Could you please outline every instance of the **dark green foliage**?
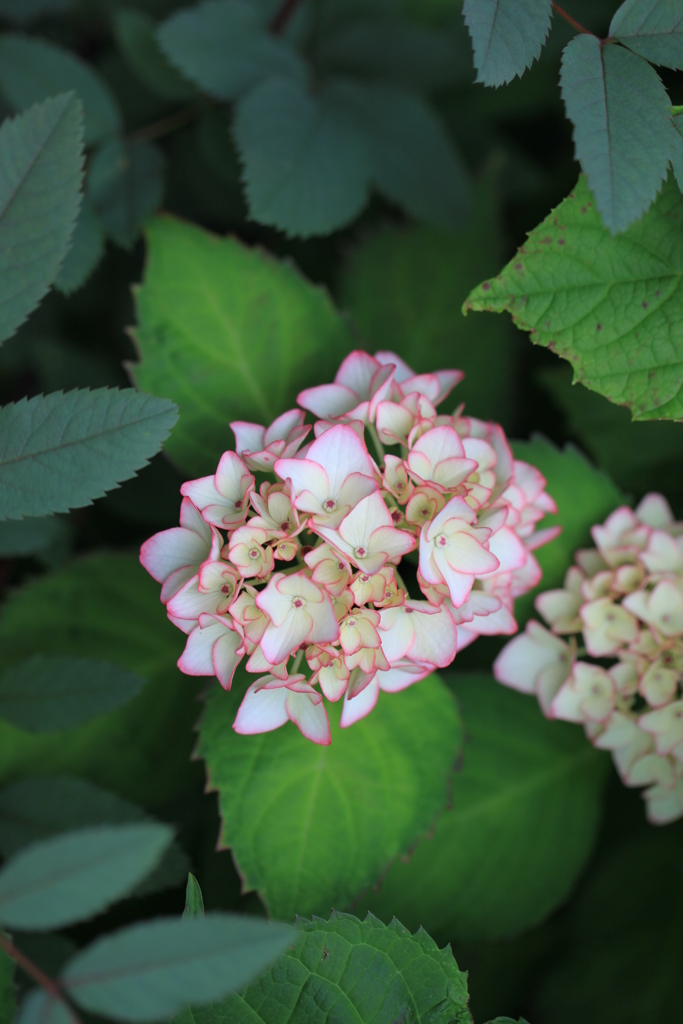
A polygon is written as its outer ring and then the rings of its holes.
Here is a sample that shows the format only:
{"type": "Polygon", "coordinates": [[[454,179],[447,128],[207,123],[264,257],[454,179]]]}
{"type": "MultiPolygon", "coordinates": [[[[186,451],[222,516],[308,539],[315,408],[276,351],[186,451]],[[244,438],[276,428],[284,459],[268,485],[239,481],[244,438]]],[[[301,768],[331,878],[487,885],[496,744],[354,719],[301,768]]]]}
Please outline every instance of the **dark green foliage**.
{"type": "Polygon", "coordinates": [[[0,128],[0,343],[11,336],[37,304],[53,282],[68,250],[80,202],[79,192],[82,175],[82,106],[72,93],[49,100],[20,117],[5,121],[0,128]]]}
{"type": "Polygon", "coordinates": [[[0,35],[0,94],[12,109],[21,111],[51,96],[72,91],[80,98],[84,109],[84,134],[86,143],[93,143],[117,132],[122,125],[121,114],[115,99],[108,87],[89,65],[71,53],[44,40],[16,34],[0,35]]]}
{"type": "Polygon", "coordinates": [[[548,34],[552,12],[550,0],[463,0],[463,14],[472,39],[475,66],[477,70],[477,81],[489,86],[499,86],[522,74],[539,55],[548,34]]]}
{"type": "Polygon", "coordinates": [[[159,149],[150,143],[136,142],[127,144],[117,139],[108,142],[96,151],[90,164],[87,185],[88,197],[105,231],[114,242],[125,248],[130,248],[138,238],[140,230],[147,218],[158,209],[162,202],[164,187],[164,158],[159,149]]]}
{"type": "Polygon", "coordinates": [[[121,1021],[157,1021],[176,1013],[187,1003],[214,1000],[243,985],[268,964],[294,937],[293,928],[230,914],[213,914],[184,920],[158,920],[131,926],[98,940],[71,960],[63,974],[63,982],[68,993],[80,1006],[94,1013],[104,1013],[121,1021]]]}
{"type": "Polygon", "coordinates": [[[89,918],[133,889],[157,864],[173,837],[169,827],[156,823],[142,823],[133,825],[103,826],[80,829],[33,844],[16,854],[0,872],[0,920],[9,927],[40,931],[56,928],[89,918]]]}
{"type": "Polygon", "coordinates": [[[204,904],[200,886],[197,880],[193,874],[189,873],[187,881],[185,902],[185,906],[183,914],[184,919],[204,916],[204,904]]]}
{"type": "Polygon", "coordinates": [[[0,1020],[9,1022],[13,1020],[16,1009],[15,988],[15,964],[4,951],[0,948],[0,1020]]]}
{"type": "Polygon", "coordinates": [[[622,231],[641,216],[655,197],[667,172],[673,146],[669,99],[662,83],[654,69],[643,59],[619,46],[604,46],[593,35],[580,35],[565,48],[562,61],[561,88],[568,115],[574,125],[574,139],[577,157],[581,162],[604,222],[612,233],[622,231]]]}
{"type": "Polygon", "coordinates": [[[81,390],[38,397],[5,406],[0,411],[0,518],[20,519],[26,516],[38,516],[83,507],[134,474],[158,451],[177,419],[177,409],[171,402],[131,390],[101,389],[95,391],[81,390]]]}
{"type": "Polygon", "coordinates": [[[55,732],[76,727],[116,709],[136,696],[145,684],[145,680],[120,666],[91,659],[57,656],[36,655],[15,665],[0,675],[0,717],[18,727],[31,732],[55,732]]]}
{"type": "Polygon", "coordinates": [[[329,920],[315,917],[300,923],[300,934],[290,949],[277,960],[274,965],[243,992],[229,997],[225,1003],[200,1009],[187,1010],[177,1024],[323,1024],[330,1020],[343,1024],[371,1021],[375,1024],[470,1024],[471,1018],[467,1005],[466,975],[460,972],[449,947],[441,950],[422,928],[413,935],[395,919],[387,926],[370,914],[362,921],[352,915],[333,912],[329,920]]]}
{"type": "Polygon", "coordinates": [[[55,287],[66,295],[73,293],[83,285],[100,261],[104,253],[105,237],[102,223],[89,200],[84,198],[79,213],[70,248],[55,281],[55,287]]]}
{"type": "Polygon", "coordinates": [[[154,93],[169,101],[183,101],[195,95],[195,89],[171,65],[160,48],[155,36],[155,21],[147,12],[131,7],[117,7],[113,12],[114,27],[118,43],[126,62],[139,79],[154,93]]]}
{"type": "Polygon", "coordinates": [[[610,26],[610,35],[635,52],[656,64],[679,69],[683,69],[683,13],[676,3],[671,3],[666,0],[625,0],[615,14],[610,26]]]}

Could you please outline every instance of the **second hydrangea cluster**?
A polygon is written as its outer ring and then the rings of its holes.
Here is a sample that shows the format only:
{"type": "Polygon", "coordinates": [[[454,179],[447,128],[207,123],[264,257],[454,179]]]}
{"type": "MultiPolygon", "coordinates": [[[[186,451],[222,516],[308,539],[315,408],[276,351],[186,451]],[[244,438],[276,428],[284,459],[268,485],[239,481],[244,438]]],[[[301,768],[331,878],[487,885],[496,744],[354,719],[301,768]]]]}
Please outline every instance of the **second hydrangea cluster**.
{"type": "Polygon", "coordinates": [[[178,666],[189,675],[215,675],[227,690],[240,663],[256,677],[244,696],[233,727],[242,734],[270,731],[290,720],[314,743],[330,743],[330,729],[324,701],[344,700],[340,724],[346,727],[371,712],[381,691],[398,691],[451,663],[457,651],[482,634],[515,633],[514,599],[538,583],[541,572],[531,550],[555,536],[556,529],[536,530],[540,519],[556,509],[541,474],[529,464],[515,461],[501,426],[464,415],[462,408],[446,416],[436,410],[464,375],[453,369],[418,376],[394,353],[356,351],[345,359],[333,383],[300,392],[298,408],[279,416],[268,428],[248,422],[232,422],[236,451],[225,451],[214,475],[184,483],[179,527],[156,534],[141,547],[141,562],[161,585],[169,618],[189,636],[178,666]],[[398,569],[408,555],[410,576],[398,569]],[[305,423],[306,410],[318,418],[311,426],[305,423]]]}
{"type": "Polygon", "coordinates": [[[551,629],[530,620],[523,634],[509,642],[497,659],[494,670],[497,680],[522,691],[536,694],[546,716],[581,723],[595,747],[611,751],[617,769],[626,786],[648,786],[644,793],[649,821],[662,824],[683,816],[683,703],[681,685],[683,674],[683,523],[676,521],[663,495],[649,493],[634,510],[622,506],[591,531],[596,548],[577,551],[575,564],[568,570],[563,588],[539,594],[535,606],[551,629]]]}

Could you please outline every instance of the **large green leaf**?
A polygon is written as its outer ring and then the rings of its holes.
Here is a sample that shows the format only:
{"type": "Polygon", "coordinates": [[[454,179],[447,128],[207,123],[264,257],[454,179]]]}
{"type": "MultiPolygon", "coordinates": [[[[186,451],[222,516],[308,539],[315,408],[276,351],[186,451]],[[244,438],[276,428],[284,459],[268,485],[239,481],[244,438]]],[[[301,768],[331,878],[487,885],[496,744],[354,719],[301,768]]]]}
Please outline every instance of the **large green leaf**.
{"type": "Polygon", "coordinates": [[[158,29],[157,36],[165,55],[185,76],[211,95],[223,100],[234,100],[270,77],[279,76],[305,80],[307,67],[287,41],[268,32],[264,6],[243,0],[206,0],[202,3],[176,12],[158,29]]]}
{"type": "Polygon", "coordinates": [[[377,882],[390,860],[408,851],[419,836],[427,831],[447,800],[451,771],[461,745],[460,723],[453,699],[438,677],[431,677],[398,694],[383,694],[371,715],[343,731],[338,725],[338,705],[329,706],[333,739],[329,747],[319,747],[304,739],[292,724],[263,735],[246,737],[234,733],[232,725],[241,697],[235,686],[230,694],[213,690],[201,721],[198,754],[206,760],[209,785],[218,790],[222,823],[220,843],[231,848],[246,889],[257,889],[272,915],[285,919],[312,912],[328,912],[333,905],[347,906],[364,888],[377,882]]]}
{"type": "Polygon", "coordinates": [[[609,35],[653,63],[676,69],[683,69],[683,11],[677,3],[670,0],[625,0],[616,12],[610,26],[609,35]]]}
{"type": "Polygon", "coordinates": [[[531,614],[535,595],[541,591],[562,586],[566,571],[573,562],[575,550],[592,545],[590,529],[593,525],[602,523],[609,513],[626,500],[624,495],[605,472],[594,467],[580,451],[571,445],[560,449],[542,437],[536,437],[528,442],[514,441],[513,448],[516,457],[537,467],[547,480],[547,489],[557,504],[558,514],[544,517],[543,527],[561,526],[561,533],[557,538],[536,551],[535,555],[543,571],[543,578],[535,589],[515,602],[515,615],[520,625],[531,614]]]}
{"type": "Polygon", "coordinates": [[[6,600],[0,618],[0,663],[3,668],[36,652],[108,659],[150,679],[140,695],[123,708],[70,732],[68,744],[61,735],[32,735],[0,722],[0,780],[65,772],[85,777],[141,803],[167,801],[196,777],[188,764],[194,740],[192,728],[197,716],[197,685],[177,670],[175,663],[183,648],[183,635],[167,621],[159,601],[159,587],[140,566],[136,554],[96,554],[75,561],[14,591],[6,600]]]}
{"type": "Polygon", "coordinates": [[[562,52],[561,89],[568,115],[574,125],[575,148],[604,221],[612,233],[622,231],[646,211],[655,197],[667,172],[674,145],[668,95],[655,70],[642,58],[620,46],[603,44],[592,34],[582,34],[574,38],[562,52]]]}
{"type": "Polygon", "coordinates": [[[165,159],[160,149],[150,143],[140,142],[127,143],[119,139],[114,139],[103,145],[94,155],[90,164],[87,182],[88,196],[107,234],[119,245],[125,248],[131,248],[139,236],[142,225],[161,205],[163,199],[165,159]]]}
{"type": "Polygon", "coordinates": [[[14,1024],[73,1024],[73,1016],[65,1001],[54,999],[45,991],[39,988],[34,988],[26,995],[22,1001],[19,1014],[14,1024]]]}
{"type": "Polygon", "coordinates": [[[0,128],[0,343],[11,336],[38,303],[55,279],[69,246],[79,206],[83,156],[82,141],[82,107],[77,98],[70,94],[51,99],[20,116],[4,122],[0,128]]]}
{"type": "Polygon", "coordinates": [[[631,841],[627,838],[603,860],[590,876],[569,911],[563,957],[545,972],[539,996],[539,1014],[554,1024],[605,1024],[613,1021],[622,1024],[666,1024],[678,1020],[683,1002],[683,948],[680,941],[683,912],[683,873],[680,854],[682,834],[680,822],[631,841]]]}
{"type": "Polygon", "coordinates": [[[566,358],[574,368],[574,379],[618,404],[628,405],[636,419],[683,419],[683,400],[680,395],[683,340],[677,326],[683,316],[683,196],[674,182],[669,180],[657,201],[642,220],[614,239],[603,225],[583,176],[575,189],[531,234],[523,247],[497,277],[478,286],[467,299],[466,309],[510,312],[517,326],[531,332],[531,340],[566,358]]]}
{"type": "Polygon", "coordinates": [[[115,98],[109,88],[92,67],[71,52],[43,39],[11,33],[0,35],[0,95],[14,110],[22,110],[55,94],[71,91],[76,92],[83,104],[85,113],[85,141],[91,143],[115,133],[122,127],[122,118],[115,98]]]}
{"type": "Polygon", "coordinates": [[[499,265],[501,244],[495,183],[488,178],[477,190],[472,218],[463,230],[452,234],[423,226],[400,227],[386,226],[369,233],[349,254],[343,267],[338,292],[340,304],[350,309],[369,350],[386,349],[399,353],[417,372],[430,372],[437,368],[456,367],[465,370],[465,379],[450,400],[454,404],[465,401],[468,414],[505,423],[515,391],[514,359],[516,354],[514,331],[499,319],[462,318],[460,305],[473,285],[499,265]]]}
{"type": "Polygon", "coordinates": [[[413,935],[395,919],[387,926],[370,914],[362,921],[352,915],[333,912],[329,920],[318,918],[301,922],[298,938],[273,966],[243,992],[231,996],[222,1004],[184,1011],[176,1024],[329,1024],[359,1024],[365,1022],[382,1024],[470,1024],[466,974],[460,971],[449,947],[441,950],[422,928],[413,935]]]}
{"type": "Polygon", "coordinates": [[[151,822],[128,825],[104,826],[79,829],[32,844],[15,855],[0,871],[0,921],[11,927],[26,930],[45,930],[62,927],[95,916],[112,903],[128,894],[159,862],[173,835],[169,826],[151,822]]]}
{"type": "Polygon", "coordinates": [[[67,966],[61,978],[70,996],[86,1010],[120,1021],[158,1021],[168,1018],[189,1003],[214,1000],[243,985],[269,964],[295,937],[295,931],[288,926],[236,915],[214,913],[200,918],[159,920],[137,924],[101,938],[81,952],[67,966]]]}
{"type": "Polygon", "coordinates": [[[608,761],[591,747],[580,729],[544,719],[535,700],[505,688],[486,675],[455,674],[452,678],[453,691],[461,703],[466,736],[461,768],[454,779],[450,809],[441,814],[432,837],[421,840],[408,862],[397,861],[390,867],[378,893],[365,897],[359,904],[382,917],[394,912],[412,928],[421,924],[440,941],[493,938],[511,935],[540,921],[567,897],[591,850],[599,824],[602,786],[608,761]]]}
{"type": "Polygon", "coordinates": [[[550,28],[552,3],[548,0],[463,0],[463,14],[472,39],[475,66],[477,70],[477,81],[489,86],[499,86],[522,74],[540,54],[550,28]]]}
{"type": "MultiPolygon", "coordinates": [[[[92,826],[126,824],[153,820],[140,807],[84,779],[66,776],[41,776],[23,779],[0,790],[0,853],[7,858],[29,844],[59,833],[92,826]]],[[[158,865],[135,889],[135,894],[140,895],[178,885],[187,873],[188,859],[175,840],[167,849],[158,865]]]]}
{"type": "Polygon", "coordinates": [[[138,324],[133,333],[142,361],[132,368],[137,384],[153,393],[174,399],[181,408],[181,419],[165,449],[189,474],[213,473],[221,454],[233,444],[229,421],[243,419],[267,423],[293,403],[299,389],[334,377],[335,370],[352,345],[348,325],[336,311],[325,292],[304,280],[291,263],[277,261],[262,251],[249,248],[233,238],[222,239],[186,222],[169,218],[157,218],[148,228],[148,261],[143,284],[136,292],[138,324]]]}
{"type": "Polygon", "coordinates": [[[0,523],[0,557],[24,557],[32,555],[49,556],[51,550],[66,546],[69,534],[68,520],[64,517],[49,516],[41,518],[28,518],[21,520],[5,520],[0,523]]]}
{"type": "Polygon", "coordinates": [[[371,159],[354,106],[355,92],[346,82],[331,80],[316,94],[310,93],[303,82],[272,77],[245,96],[238,105],[234,127],[234,138],[244,165],[245,188],[251,217],[259,222],[280,228],[293,237],[327,234],[347,224],[357,216],[368,199],[371,159]]]}
{"type": "Polygon", "coordinates": [[[177,409],[171,402],[129,389],[78,390],[36,397],[0,408],[0,518],[20,519],[26,516],[39,516],[88,505],[145,466],[150,458],[158,452],[177,420],[177,409]]]}
{"type": "Polygon", "coordinates": [[[37,654],[12,666],[0,675],[0,718],[22,729],[35,733],[54,732],[77,727],[101,715],[108,713],[125,704],[139,693],[145,685],[144,679],[122,666],[99,660],[62,655],[49,656],[37,654]]]}

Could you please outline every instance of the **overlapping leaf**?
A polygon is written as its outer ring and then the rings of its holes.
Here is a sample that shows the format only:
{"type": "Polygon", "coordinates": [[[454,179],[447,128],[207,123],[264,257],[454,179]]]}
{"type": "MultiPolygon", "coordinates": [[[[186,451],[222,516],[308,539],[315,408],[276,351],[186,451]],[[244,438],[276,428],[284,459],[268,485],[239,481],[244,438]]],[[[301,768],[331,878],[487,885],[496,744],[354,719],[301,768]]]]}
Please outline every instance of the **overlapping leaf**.
{"type": "Polygon", "coordinates": [[[201,918],[159,920],[137,924],[101,938],[81,952],[67,966],[61,978],[70,996],[86,1010],[119,1021],[150,1022],[166,1019],[187,1004],[215,1000],[244,985],[269,964],[294,938],[294,930],[288,926],[236,915],[214,913],[201,918]]]}
{"type": "Polygon", "coordinates": [[[161,47],[168,58],[185,76],[211,95],[223,100],[234,100],[270,77],[277,76],[302,81],[306,79],[306,67],[293,48],[284,40],[268,33],[264,7],[244,0],[206,0],[198,5],[176,12],[160,27],[157,34],[161,47]]]}
{"type": "Polygon", "coordinates": [[[51,96],[71,91],[75,92],[83,103],[85,114],[85,141],[91,143],[115,133],[122,127],[122,117],[115,98],[109,88],[92,67],[71,52],[43,39],[11,33],[0,35],[0,93],[9,106],[16,110],[23,110],[51,96]]]}
{"type": "Polygon", "coordinates": [[[30,991],[22,1001],[20,1012],[16,1020],[16,1024],[73,1024],[73,1017],[65,1002],[53,998],[42,989],[37,988],[30,991]]]}
{"type": "Polygon", "coordinates": [[[80,202],[79,194],[82,177],[82,108],[78,98],[70,94],[50,99],[19,117],[4,122],[0,128],[0,343],[11,336],[38,303],[55,279],[69,246],[80,202]]]}
{"type": "Polygon", "coordinates": [[[291,725],[257,737],[242,737],[231,729],[241,697],[234,686],[232,693],[212,692],[200,724],[199,755],[205,759],[210,785],[218,790],[222,820],[221,844],[231,847],[246,889],[257,889],[273,916],[288,919],[299,913],[328,912],[334,904],[348,906],[364,887],[375,884],[392,858],[406,852],[429,827],[447,800],[450,774],[460,747],[461,735],[457,711],[450,694],[438,677],[431,677],[400,693],[382,695],[378,705],[369,717],[342,731],[337,724],[338,706],[331,707],[332,742],[329,747],[314,746],[291,725]]]}
{"type": "Polygon", "coordinates": [[[612,237],[601,221],[585,179],[581,177],[574,192],[531,233],[527,242],[496,279],[487,280],[470,294],[465,308],[497,312],[508,310],[518,326],[531,332],[531,341],[549,348],[572,363],[575,379],[614,402],[629,406],[635,419],[683,419],[683,342],[678,326],[683,316],[683,199],[677,185],[670,180],[649,212],[620,236],[612,237]]]}
{"type": "Polygon", "coordinates": [[[133,475],[158,451],[177,419],[177,409],[171,402],[128,389],[123,390],[102,388],[95,391],[80,390],[37,397],[7,405],[0,409],[0,518],[20,519],[25,516],[39,516],[85,506],[133,475]]]}
{"type": "Polygon", "coordinates": [[[143,823],[132,825],[104,826],[81,829],[48,839],[25,848],[9,861],[0,872],[0,921],[10,927],[28,930],[45,930],[61,927],[93,916],[130,892],[158,863],[173,836],[170,827],[157,823],[143,823]]]}
{"type": "MultiPolygon", "coordinates": [[[[56,775],[22,779],[0,789],[0,851],[4,857],[10,857],[27,845],[59,833],[92,826],[125,824],[154,821],[140,807],[85,779],[56,775]]],[[[136,896],[177,885],[187,875],[188,863],[186,855],[174,840],[165,851],[158,865],[133,891],[136,896]]]]}
{"type": "Polygon", "coordinates": [[[625,0],[616,12],[610,26],[609,35],[653,63],[676,69],[683,69],[683,11],[675,1],[669,0],[625,0]]]}
{"type": "Polygon", "coordinates": [[[83,285],[100,261],[104,253],[105,236],[102,224],[89,201],[85,199],[82,204],[69,250],[55,281],[55,287],[64,294],[68,295],[77,290],[83,285]]]}
{"type": "Polygon", "coordinates": [[[573,123],[575,148],[605,223],[612,233],[622,231],[648,209],[666,175],[674,146],[668,94],[655,70],[644,60],[623,47],[603,44],[592,34],[582,34],[573,39],[562,53],[561,88],[568,116],[573,123]]]}
{"type": "Polygon", "coordinates": [[[93,659],[64,656],[48,656],[37,654],[13,666],[0,675],[0,718],[30,732],[54,732],[77,727],[99,716],[110,712],[125,704],[139,693],[145,684],[144,679],[119,665],[93,659]]]}
{"type": "Polygon", "coordinates": [[[550,27],[552,8],[550,0],[464,0],[463,13],[472,40],[477,81],[489,86],[499,86],[522,74],[539,56],[550,27]]]}
{"type": "Polygon", "coordinates": [[[150,680],[138,697],[125,706],[70,732],[68,744],[60,734],[29,734],[0,720],[0,781],[47,773],[67,773],[86,777],[134,801],[154,805],[182,794],[201,769],[188,763],[195,740],[192,729],[197,716],[196,684],[178,671],[175,664],[183,646],[183,635],[168,622],[159,603],[159,587],[139,565],[137,554],[101,553],[75,559],[57,571],[37,577],[14,590],[4,602],[0,619],[0,663],[3,669],[36,653],[69,655],[105,659],[125,666],[150,680]]]}
{"type": "Polygon", "coordinates": [[[362,921],[352,915],[333,912],[329,920],[318,918],[301,922],[298,936],[287,952],[281,955],[272,967],[241,993],[229,996],[223,1004],[184,1011],[177,1024],[217,1024],[224,1021],[233,1024],[325,1024],[332,1019],[337,1024],[357,1024],[361,1021],[371,1021],[375,1024],[396,1024],[399,1020],[417,1024],[471,1024],[468,1002],[466,974],[460,971],[449,947],[441,950],[422,928],[413,935],[395,919],[387,926],[370,914],[362,921]]]}
{"type": "Polygon", "coordinates": [[[192,475],[213,472],[222,453],[233,444],[229,422],[242,419],[267,423],[293,404],[299,389],[331,377],[353,341],[347,324],[334,308],[325,292],[307,282],[291,264],[279,261],[232,238],[221,239],[193,225],[171,218],[158,218],[148,228],[148,260],[143,285],[136,291],[137,325],[133,333],[142,360],[131,369],[138,384],[153,393],[171,398],[182,407],[182,417],[165,450],[192,475]]]}
{"type": "Polygon", "coordinates": [[[122,7],[115,10],[113,14],[113,22],[118,44],[125,59],[130,68],[153,93],[169,100],[178,102],[192,97],[197,91],[170,63],[160,48],[155,36],[155,21],[148,12],[129,7],[122,7]]]}
{"type": "Polygon", "coordinates": [[[102,146],[94,155],[89,168],[87,183],[88,196],[106,232],[116,243],[125,248],[130,248],[138,238],[142,225],[159,207],[163,201],[165,163],[163,155],[158,148],[150,143],[136,142],[128,143],[116,138],[102,146]]]}
{"type": "Polygon", "coordinates": [[[452,689],[461,704],[466,733],[461,769],[454,778],[450,808],[441,814],[432,837],[421,840],[408,862],[396,861],[387,873],[378,892],[363,898],[359,905],[383,917],[394,911],[412,928],[421,924],[438,939],[491,939],[517,933],[547,916],[567,895],[591,850],[600,821],[601,793],[608,761],[587,743],[582,731],[568,724],[546,721],[534,700],[505,688],[488,676],[454,672],[452,689]]]}
{"type": "Polygon", "coordinates": [[[65,517],[50,516],[41,518],[28,518],[21,520],[5,520],[0,523],[0,557],[24,557],[34,555],[42,556],[65,547],[68,541],[69,531],[68,522],[65,517]]]}

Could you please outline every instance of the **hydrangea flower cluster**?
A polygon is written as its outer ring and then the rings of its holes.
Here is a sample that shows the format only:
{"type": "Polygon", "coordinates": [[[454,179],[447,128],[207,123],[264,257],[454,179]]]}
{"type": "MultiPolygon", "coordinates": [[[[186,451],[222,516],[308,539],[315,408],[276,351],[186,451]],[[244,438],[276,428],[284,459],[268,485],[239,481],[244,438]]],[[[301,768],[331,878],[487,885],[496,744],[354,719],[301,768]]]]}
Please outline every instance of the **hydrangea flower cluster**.
{"type": "Polygon", "coordinates": [[[576,563],[567,571],[563,588],[542,593],[536,599],[536,608],[551,629],[530,620],[525,632],[508,643],[495,662],[494,673],[498,681],[524,692],[536,694],[545,716],[583,724],[587,736],[597,748],[610,751],[621,778],[627,786],[648,786],[644,793],[649,821],[662,824],[683,816],[683,525],[675,521],[667,501],[661,494],[648,494],[634,511],[627,507],[617,508],[604,523],[591,529],[596,548],[576,552],[576,563]],[[601,663],[585,660],[586,654],[601,663]]]}
{"type": "Polygon", "coordinates": [[[189,675],[214,675],[227,690],[241,661],[256,678],[247,690],[233,726],[242,735],[270,731],[290,720],[313,742],[327,744],[332,739],[324,701],[343,701],[341,725],[347,727],[371,712],[381,691],[396,692],[451,663],[457,651],[481,634],[515,633],[514,599],[538,583],[541,573],[532,549],[554,537],[556,529],[537,530],[538,521],[556,509],[541,474],[529,464],[515,461],[501,426],[464,416],[462,407],[449,416],[435,410],[464,375],[455,369],[417,375],[394,353],[355,351],[344,360],[333,383],[301,391],[297,408],[281,415],[269,426],[234,421],[235,451],[224,452],[214,475],[184,483],[179,527],[156,534],[141,547],[141,563],[160,584],[169,619],[189,636],[178,666],[189,675]],[[373,439],[376,459],[368,451],[366,433],[373,439]],[[312,426],[304,422],[307,410],[318,418],[312,426]]]}

